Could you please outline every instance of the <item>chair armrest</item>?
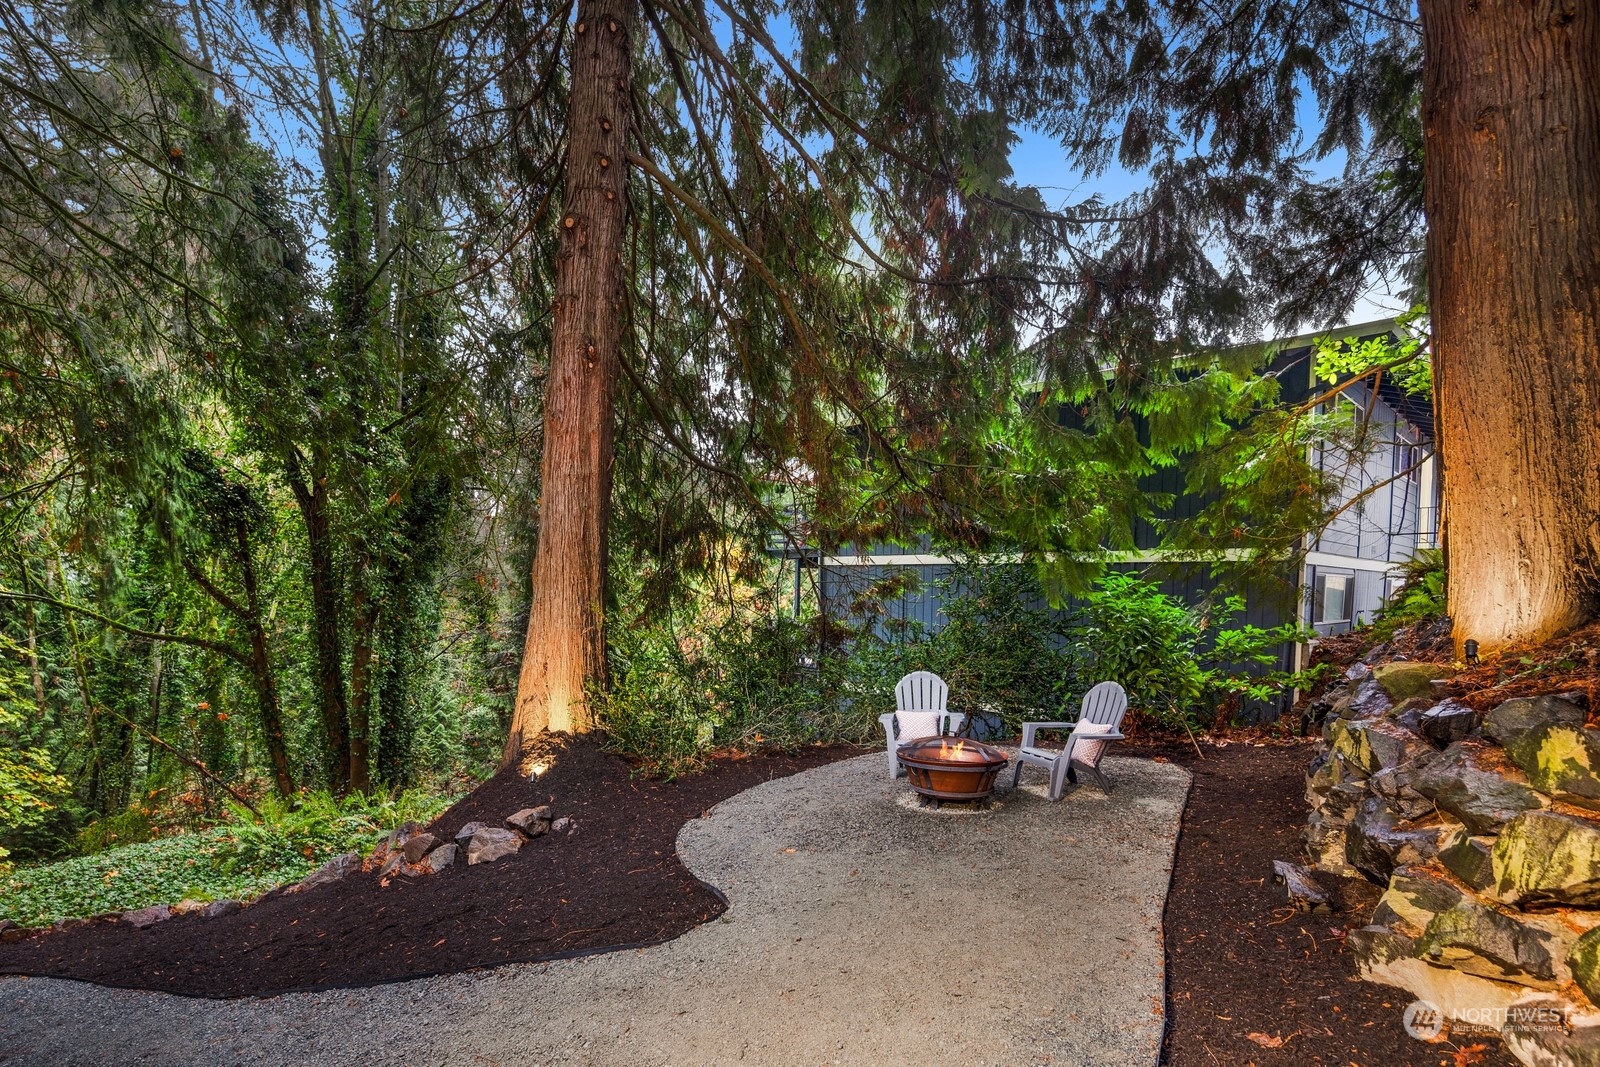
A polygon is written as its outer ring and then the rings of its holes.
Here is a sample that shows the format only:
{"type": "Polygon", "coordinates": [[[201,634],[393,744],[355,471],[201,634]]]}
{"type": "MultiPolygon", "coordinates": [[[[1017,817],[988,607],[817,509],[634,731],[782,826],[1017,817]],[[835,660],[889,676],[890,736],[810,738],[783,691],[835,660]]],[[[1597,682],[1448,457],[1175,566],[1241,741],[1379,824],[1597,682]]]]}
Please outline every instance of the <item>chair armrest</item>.
{"type": "Polygon", "coordinates": [[[888,712],[879,716],[878,720],[885,731],[889,740],[893,740],[895,736],[895,712],[888,712]]]}
{"type": "Polygon", "coordinates": [[[1077,722],[1023,722],[1022,727],[1022,739],[1021,743],[1023,747],[1032,747],[1034,743],[1034,738],[1037,731],[1041,729],[1071,729],[1077,726],[1077,722]]]}

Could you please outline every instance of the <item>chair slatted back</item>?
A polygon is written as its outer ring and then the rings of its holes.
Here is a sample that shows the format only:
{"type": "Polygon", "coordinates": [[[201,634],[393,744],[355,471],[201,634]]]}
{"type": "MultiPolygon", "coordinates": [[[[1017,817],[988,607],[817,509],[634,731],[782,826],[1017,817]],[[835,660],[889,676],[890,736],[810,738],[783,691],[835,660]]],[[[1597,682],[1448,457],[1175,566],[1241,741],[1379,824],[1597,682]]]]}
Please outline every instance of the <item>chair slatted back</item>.
{"type": "Polygon", "coordinates": [[[1114,729],[1119,729],[1128,705],[1128,698],[1122,686],[1114,681],[1105,681],[1095,685],[1085,694],[1081,703],[1079,721],[1111,725],[1114,729]]]}
{"type": "Polygon", "coordinates": [[[918,671],[907,674],[896,684],[896,711],[947,711],[948,685],[942,678],[932,672],[918,671]]]}

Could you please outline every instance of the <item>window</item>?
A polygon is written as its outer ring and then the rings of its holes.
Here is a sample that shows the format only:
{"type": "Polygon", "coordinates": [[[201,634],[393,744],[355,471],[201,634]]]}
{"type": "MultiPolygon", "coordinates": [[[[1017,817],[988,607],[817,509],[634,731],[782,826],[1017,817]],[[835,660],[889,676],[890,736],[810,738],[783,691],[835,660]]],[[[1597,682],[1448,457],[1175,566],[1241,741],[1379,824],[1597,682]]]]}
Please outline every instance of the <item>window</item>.
{"type": "Polygon", "coordinates": [[[1348,622],[1350,618],[1349,607],[1351,578],[1347,575],[1320,574],[1315,578],[1312,607],[1312,623],[1348,622]]]}

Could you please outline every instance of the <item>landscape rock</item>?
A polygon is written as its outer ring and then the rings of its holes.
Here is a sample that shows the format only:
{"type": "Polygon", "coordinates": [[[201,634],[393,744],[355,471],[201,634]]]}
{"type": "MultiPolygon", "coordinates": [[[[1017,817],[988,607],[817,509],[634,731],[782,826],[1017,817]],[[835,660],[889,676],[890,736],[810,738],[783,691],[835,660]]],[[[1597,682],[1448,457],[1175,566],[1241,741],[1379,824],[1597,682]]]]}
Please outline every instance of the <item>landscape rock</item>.
{"type": "Polygon", "coordinates": [[[238,912],[245,906],[237,900],[227,899],[209,902],[204,908],[203,915],[207,918],[217,918],[238,912]]]}
{"type": "Polygon", "coordinates": [[[1431,750],[1404,764],[1382,770],[1372,775],[1365,783],[1367,789],[1373,794],[1384,797],[1395,812],[1405,819],[1417,819],[1433,812],[1436,808],[1435,802],[1417,791],[1411,784],[1434,760],[1435,755],[1431,750]]]}
{"type": "Polygon", "coordinates": [[[412,838],[423,830],[421,824],[408,820],[390,832],[386,840],[388,848],[392,851],[400,850],[412,838]]]}
{"type": "Polygon", "coordinates": [[[1396,867],[1422,863],[1434,856],[1437,850],[1439,829],[1406,825],[1383,797],[1373,796],[1364,801],[1346,831],[1346,856],[1349,864],[1379,882],[1386,882],[1396,867]]]}
{"type": "Polygon", "coordinates": [[[1495,881],[1495,896],[1503,902],[1516,905],[1541,904],[1600,905],[1600,826],[1589,820],[1547,811],[1527,811],[1506,825],[1495,842],[1491,855],[1495,881]]]}
{"type": "Polygon", "coordinates": [[[459,844],[470,838],[479,831],[487,827],[487,824],[476,821],[471,821],[461,827],[454,836],[454,840],[459,844]]]}
{"type": "Polygon", "coordinates": [[[414,864],[419,862],[435,848],[440,844],[439,840],[435,835],[425,832],[420,832],[409,838],[402,847],[401,851],[407,863],[414,864]]]}
{"type": "Polygon", "coordinates": [[[1542,1001],[1522,1000],[1513,1005],[1508,1013],[1508,1024],[1502,1034],[1508,1048],[1517,1059],[1531,1067],[1600,1067],[1600,1024],[1592,1018],[1585,1020],[1589,1025],[1563,1025],[1563,1019],[1570,1019],[1572,1004],[1552,997],[1542,1001]]]}
{"type": "Polygon", "coordinates": [[[521,848],[522,838],[510,830],[494,827],[484,827],[472,835],[467,844],[466,853],[468,865],[491,862],[515,853],[521,848]]]}
{"type": "Polygon", "coordinates": [[[1453,908],[1464,899],[1462,892],[1446,878],[1424,867],[1407,867],[1396,869],[1374,912],[1373,922],[1393,926],[1401,922],[1419,934],[1427,928],[1436,916],[1453,908]]]}
{"type": "Polygon", "coordinates": [[[1352,664],[1345,669],[1343,676],[1348,682],[1360,682],[1372,678],[1373,674],[1371,666],[1362,662],[1352,664]]]}
{"type": "Polygon", "coordinates": [[[1478,740],[1470,739],[1454,743],[1420,772],[1411,782],[1411,787],[1463,823],[1474,834],[1491,834],[1523,812],[1544,807],[1546,802],[1522,780],[1519,772],[1505,763],[1498,750],[1478,740]]]}
{"type": "Polygon", "coordinates": [[[552,832],[559,834],[565,834],[570,835],[576,832],[577,828],[575,821],[567,817],[555,819],[551,825],[552,832]]]}
{"type": "Polygon", "coordinates": [[[1536,727],[1520,734],[1505,746],[1508,756],[1528,777],[1530,785],[1558,800],[1584,807],[1600,807],[1600,732],[1567,723],[1555,723],[1536,727]]]}
{"type": "Polygon", "coordinates": [[[1445,701],[1421,713],[1417,729],[1421,734],[1440,748],[1444,748],[1471,735],[1477,724],[1477,714],[1471,707],[1452,701],[1445,701]]]}
{"type": "Polygon", "coordinates": [[[552,812],[550,805],[542,805],[538,807],[523,809],[506,818],[505,823],[508,828],[518,831],[531,838],[540,836],[550,829],[552,812]]]}
{"type": "Polygon", "coordinates": [[[1493,980],[1544,988],[1553,986],[1557,979],[1553,941],[1544,930],[1521,922],[1470,899],[1463,899],[1457,905],[1434,917],[1416,944],[1417,955],[1423,959],[1493,980]]]}
{"type": "Polygon", "coordinates": [[[309,874],[292,889],[297,893],[335,882],[359,870],[363,861],[360,853],[352,851],[338,855],[309,874]]]}
{"type": "Polygon", "coordinates": [[[1332,746],[1335,755],[1343,757],[1353,767],[1368,775],[1406,763],[1425,753],[1431,753],[1431,746],[1420,736],[1391,721],[1380,719],[1338,720],[1333,732],[1332,746]]]}
{"type": "Polygon", "coordinates": [[[1308,765],[1306,773],[1306,797],[1308,805],[1315,809],[1336,783],[1334,766],[1331,753],[1327,748],[1319,746],[1318,751],[1308,765]]]}
{"type": "Polygon", "coordinates": [[[453,843],[448,843],[434,849],[423,858],[421,865],[431,874],[436,874],[450,867],[455,863],[458,852],[458,846],[453,843]]]}
{"type": "Polygon", "coordinates": [[[1549,695],[1529,698],[1517,698],[1506,701],[1489,712],[1481,728],[1485,735],[1507,746],[1523,734],[1540,727],[1561,724],[1583,726],[1586,718],[1584,708],[1566,696],[1549,695]]]}
{"type": "Polygon", "coordinates": [[[171,915],[176,916],[182,916],[202,912],[207,906],[206,902],[192,899],[184,899],[171,906],[171,915]]]}
{"type": "Polygon", "coordinates": [[[1447,678],[1454,674],[1453,668],[1443,664],[1398,661],[1378,665],[1372,669],[1375,681],[1392,700],[1401,701],[1411,697],[1428,696],[1432,694],[1431,682],[1437,679],[1447,678]]]}
{"type": "Polygon", "coordinates": [[[1600,927],[1596,927],[1579,937],[1570,948],[1566,961],[1571,972],[1573,979],[1593,1003],[1600,1004],[1600,927]]]}
{"type": "Polygon", "coordinates": [[[170,907],[166,905],[157,905],[129,911],[123,913],[122,920],[140,929],[144,929],[169,919],[172,913],[170,907]]]}
{"type": "Polygon", "coordinates": [[[1328,895],[1315,880],[1309,869],[1284,861],[1278,860],[1273,862],[1275,881],[1282,883],[1285,887],[1289,904],[1299,911],[1332,910],[1332,905],[1328,895]]]}
{"type": "Polygon", "coordinates": [[[1474,836],[1464,829],[1441,847],[1438,857],[1440,863],[1460,880],[1475,890],[1488,891],[1494,884],[1494,878],[1491,854],[1495,838],[1484,836],[1474,836]]]}
{"type": "Polygon", "coordinates": [[[1394,702],[1376,679],[1369,679],[1361,682],[1353,683],[1347,693],[1333,701],[1329,714],[1343,718],[1369,718],[1379,716],[1391,708],[1394,702]]]}
{"type": "Polygon", "coordinates": [[[380,878],[387,878],[402,870],[404,866],[404,854],[397,851],[390,854],[381,867],[379,871],[380,878]]]}
{"type": "Polygon", "coordinates": [[[1351,956],[1359,973],[1365,976],[1374,971],[1379,971],[1397,960],[1415,959],[1415,940],[1394,931],[1382,924],[1373,924],[1368,926],[1352,930],[1347,935],[1345,949],[1351,956]]]}

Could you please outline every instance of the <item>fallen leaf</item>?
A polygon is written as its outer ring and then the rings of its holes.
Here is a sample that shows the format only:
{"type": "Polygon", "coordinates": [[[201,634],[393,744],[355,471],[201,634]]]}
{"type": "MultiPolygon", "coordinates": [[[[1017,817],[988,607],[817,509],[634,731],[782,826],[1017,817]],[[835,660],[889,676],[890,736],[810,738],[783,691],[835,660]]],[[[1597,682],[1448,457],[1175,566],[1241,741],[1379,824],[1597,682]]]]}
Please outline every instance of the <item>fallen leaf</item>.
{"type": "Polygon", "coordinates": [[[1258,1032],[1252,1032],[1246,1035],[1249,1040],[1265,1048],[1281,1048],[1285,1042],[1284,1037],[1272,1036],[1258,1032]]]}
{"type": "Polygon", "coordinates": [[[1472,1067],[1483,1062],[1487,1049],[1487,1045],[1483,1043],[1477,1043],[1461,1047],[1457,1049],[1454,1055],[1454,1067],[1472,1067]]]}

